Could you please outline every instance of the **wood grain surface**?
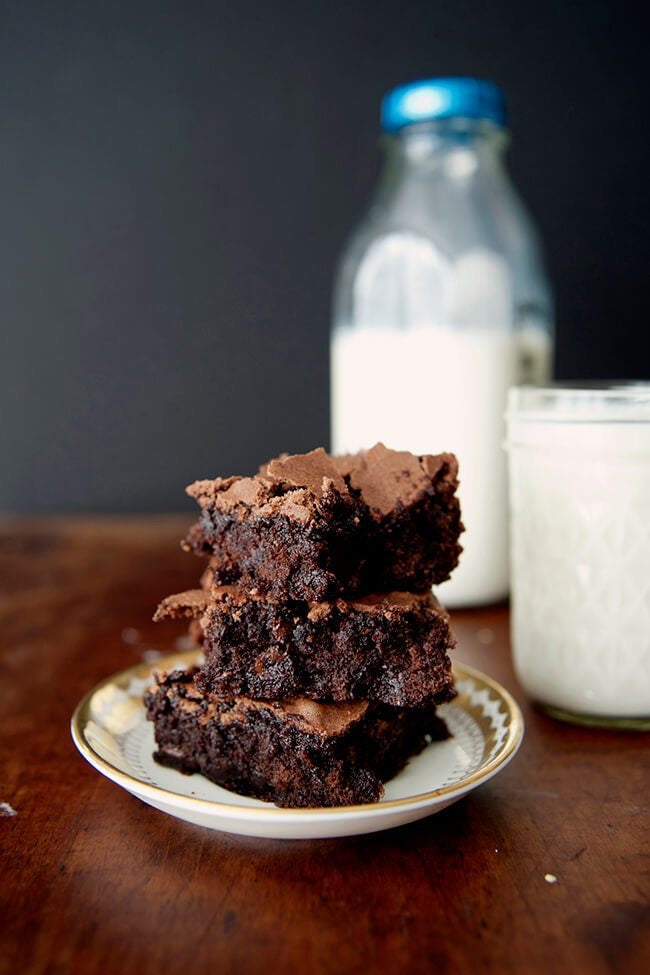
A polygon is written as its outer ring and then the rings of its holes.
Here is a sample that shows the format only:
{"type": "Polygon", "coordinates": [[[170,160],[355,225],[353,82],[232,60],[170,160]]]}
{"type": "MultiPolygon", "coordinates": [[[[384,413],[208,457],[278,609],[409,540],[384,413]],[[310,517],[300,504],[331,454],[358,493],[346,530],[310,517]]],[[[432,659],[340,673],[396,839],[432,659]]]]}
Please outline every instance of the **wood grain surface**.
{"type": "Polygon", "coordinates": [[[645,734],[587,730],[560,724],[531,708],[513,676],[508,649],[507,608],[451,614],[459,643],[457,657],[490,673],[512,691],[523,706],[528,732],[519,755],[504,772],[449,809],[419,823],[366,837],[296,842],[243,839],[193,827],[146,806],[95,772],[73,749],[68,722],[78,699],[100,679],[141,660],[149,650],[173,651],[184,626],[150,622],[158,597],[195,585],[201,563],[180,551],[177,543],[189,519],[173,517],[5,519],[0,529],[1,680],[0,812],[0,971],[10,973],[256,973],[269,972],[352,975],[371,972],[628,973],[650,972],[650,920],[648,862],[649,737],[645,734]]]}

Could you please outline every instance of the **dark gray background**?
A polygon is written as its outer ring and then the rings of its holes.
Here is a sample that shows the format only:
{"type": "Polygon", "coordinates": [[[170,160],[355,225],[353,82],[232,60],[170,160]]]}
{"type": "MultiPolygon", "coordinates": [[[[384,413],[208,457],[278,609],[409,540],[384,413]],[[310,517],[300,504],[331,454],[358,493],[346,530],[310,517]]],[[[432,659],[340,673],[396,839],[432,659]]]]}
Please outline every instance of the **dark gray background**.
{"type": "Polygon", "coordinates": [[[367,203],[379,166],[377,117],[380,97],[389,86],[418,77],[452,73],[485,76],[504,85],[509,101],[513,134],[510,169],[542,232],[558,301],[558,377],[641,376],[648,373],[648,164],[644,145],[648,110],[646,38],[628,4],[459,0],[293,3],[15,3],[0,7],[0,278],[2,294],[2,348],[0,352],[0,508],[14,510],[159,510],[184,506],[182,486],[194,477],[250,471],[268,454],[308,449],[328,440],[328,338],[330,289],[336,255],[367,203]]]}

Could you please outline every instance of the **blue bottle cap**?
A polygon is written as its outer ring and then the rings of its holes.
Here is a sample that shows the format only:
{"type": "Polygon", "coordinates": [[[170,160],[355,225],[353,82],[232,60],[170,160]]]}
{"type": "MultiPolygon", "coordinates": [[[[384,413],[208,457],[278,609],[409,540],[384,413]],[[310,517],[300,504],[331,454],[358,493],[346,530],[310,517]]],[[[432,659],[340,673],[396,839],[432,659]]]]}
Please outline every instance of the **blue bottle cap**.
{"type": "Polygon", "coordinates": [[[503,128],[506,123],[505,101],[501,89],[492,82],[472,78],[452,77],[416,81],[393,89],[384,96],[381,107],[381,122],[384,132],[395,132],[406,126],[419,122],[456,117],[488,120],[503,128]]]}

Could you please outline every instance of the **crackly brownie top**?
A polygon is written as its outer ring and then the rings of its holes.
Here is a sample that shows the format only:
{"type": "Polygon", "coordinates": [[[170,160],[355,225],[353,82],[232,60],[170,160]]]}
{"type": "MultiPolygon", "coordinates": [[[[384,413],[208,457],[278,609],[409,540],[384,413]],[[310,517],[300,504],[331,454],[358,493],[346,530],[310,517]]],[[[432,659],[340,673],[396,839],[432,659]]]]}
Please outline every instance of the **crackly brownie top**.
{"type": "Polygon", "coordinates": [[[430,590],[423,593],[413,593],[396,591],[383,593],[374,593],[347,600],[339,599],[332,602],[309,602],[308,618],[313,621],[327,618],[335,609],[344,614],[354,611],[376,616],[382,616],[388,619],[393,619],[407,613],[427,610],[447,615],[430,590]]]}
{"type": "MultiPolygon", "coordinates": [[[[308,619],[315,621],[328,618],[336,608],[341,614],[353,611],[393,618],[407,612],[426,610],[447,615],[430,590],[424,593],[394,592],[371,594],[348,601],[340,599],[333,602],[309,602],[308,607],[308,619]]],[[[227,608],[240,606],[251,601],[265,602],[279,606],[280,602],[259,593],[249,593],[235,585],[214,586],[193,590],[170,595],[161,601],[154,615],[154,620],[189,618],[199,619],[209,609],[224,604],[227,608]]]]}
{"type": "Polygon", "coordinates": [[[306,454],[285,456],[270,461],[267,466],[265,476],[273,481],[296,488],[305,488],[309,490],[316,496],[321,496],[333,486],[342,494],[347,494],[347,487],[332,458],[320,447],[306,454]]]}
{"type": "Polygon", "coordinates": [[[207,593],[202,589],[194,589],[170,595],[164,598],[158,606],[152,619],[157,622],[165,619],[198,618],[204,613],[207,606],[207,593]]]}
{"type": "Polygon", "coordinates": [[[240,723],[253,713],[264,711],[272,712],[281,722],[298,727],[303,732],[325,738],[341,736],[362,720],[368,709],[368,701],[324,704],[304,698],[298,698],[272,702],[259,701],[243,696],[222,698],[214,694],[203,694],[196,686],[193,680],[199,668],[192,668],[187,671],[176,670],[168,674],[160,671],[154,673],[156,684],[150,688],[150,693],[157,694],[164,693],[168,696],[182,699],[180,707],[189,713],[201,711],[200,720],[204,722],[215,720],[222,724],[240,723]]]}
{"type": "Polygon", "coordinates": [[[187,488],[187,493],[196,499],[202,508],[213,507],[225,512],[245,508],[263,517],[281,513],[304,523],[310,520],[321,499],[333,492],[351,500],[350,490],[365,504],[375,518],[380,519],[416,501],[425,494],[446,486],[452,494],[457,485],[458,464],[454,455],[447,453],[417,456],[406,451],[394,451],[379,443],[370,449],[353,455],[332,457],[321,448],[300,455],[283,455],[263,465],[256,476],[198,480],[187,488]]]}
{"type": "Polygon", "coordinates": [[[411,504],[424,494],[431,492],[432,485],[442,480],[453,491],[457,485],[458,464],[455,455],[448,453],[418,456],[406,451],[394,451],[379,443],[370,449],[353,455],[345,455],[333,458],[334,463],[351,488],[360,494],[361,498],[375,516],[383,517],[402,507],[411,504]]]}
{"type": "Polygon", "coordinates": [[[423,593],[413,593],[398,591],[364,595],[349,601],[348,605],[355,609],[368,612],[381,613],[399,611],[414,611],[422,609],[427,609],[444,612],[441,605],[430,590],[423,593]]]}
{"type": "Polygon", "coordinates": [[[348,488],[332,460],[323,448],[318,448],[306,454],[281,457],[266,464],[265,472],[251,477],[235,477],[198,480],[186,489],[188,494],[196,499],[201,508],[215,508],[224,512],[229,512],[235,509],[247,509],[254,515],[267,517],[278,513],[302,522],[309,521],[321,500],[334,492],[350,500],[348,488]]]}

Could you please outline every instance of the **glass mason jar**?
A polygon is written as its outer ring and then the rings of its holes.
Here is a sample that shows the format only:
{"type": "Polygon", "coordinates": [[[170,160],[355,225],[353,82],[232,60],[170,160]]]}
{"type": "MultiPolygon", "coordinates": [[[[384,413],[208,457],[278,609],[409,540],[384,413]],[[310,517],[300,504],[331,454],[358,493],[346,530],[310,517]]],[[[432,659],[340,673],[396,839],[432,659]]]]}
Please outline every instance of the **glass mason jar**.
{"type": "Polygon", "coordinates": [[[603,384],[587,386],[512,389],[509,397],[507,447],[509,453],[512,563],[512,639],[515,670],[526,691],[556,716],[591,723],[623,723],[631,726],[650,727],[650,384],[603,384]]]}
{"type": "Polygon", "coordinates": [[[504,169],[505,115],[501,91],[492,84],[466,79],[441,79],[404,86],[389,93],[381,105],[386,161],[373,205],[343,252],[335,284],[331,361],[332,449],[337,453],[354,452],[381,440],[391,447],[421,454],[450,450],[460,458],[460,494],[465,530],[460,566],[438,593],[447,606],[474,605],[497,601],[508,594],[507,481],[503,449],[503,417],[508,387],[519,382],[548,380],[552,357],[552,304],[534,228],[504,169]]]}

